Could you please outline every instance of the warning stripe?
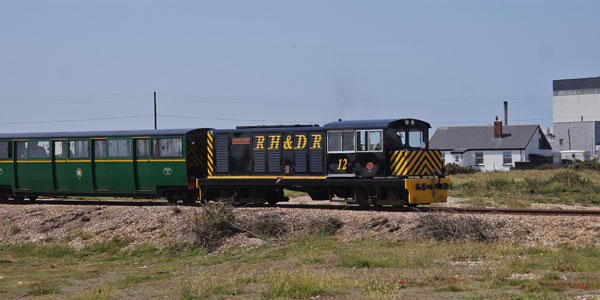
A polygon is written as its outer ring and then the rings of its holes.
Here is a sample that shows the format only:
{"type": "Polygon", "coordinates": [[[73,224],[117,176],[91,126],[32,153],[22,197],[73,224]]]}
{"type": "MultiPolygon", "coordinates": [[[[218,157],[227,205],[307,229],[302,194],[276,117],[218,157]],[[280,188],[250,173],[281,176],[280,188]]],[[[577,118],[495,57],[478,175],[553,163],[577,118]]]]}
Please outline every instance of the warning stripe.
{"type": "Polygon", "coordinates": [[[208,130],[207,135],[207,168],[208,174],[209,176],[213,175],[214,170],[214,166],[213,145],[213,132],[208,130]]]}
{"type": "Polygon", "coordinates": [[[390,175],[395,176],[420,176],[442,174],[442,167],[441,152],[437,150],[404,150],[400,151],[393,151],[390,156],[390,175]]]}

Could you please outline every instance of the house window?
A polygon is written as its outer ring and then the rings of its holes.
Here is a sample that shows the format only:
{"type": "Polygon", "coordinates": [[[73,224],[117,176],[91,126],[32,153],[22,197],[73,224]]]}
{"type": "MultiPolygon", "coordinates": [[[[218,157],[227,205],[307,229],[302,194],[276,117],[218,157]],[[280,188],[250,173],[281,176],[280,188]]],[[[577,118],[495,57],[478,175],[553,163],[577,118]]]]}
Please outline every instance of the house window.
{"type": "Polygon", "coordinates": [[[445,152],[441,151],[440,154],[441,152],[442,165],[445,165],[445,152]]]}
{"type": "Polygon", "coordinates": [[[564,144],[564,139],[559,139],[559,144],[562,145],[564,144]]]}
{"type": "Polygon", "coordinates": [[[460,162],[460,155],[456,154],[454,156],[455,163],[456,161],[457,163],[460,162]]]}
{"type": "Polygon", "coordinates": [[[484,163],[484,159],[483,152],[475,152],[475,165],[483,165],[484,163]]]}
{"type": "Polygon", "coordinates": [[[512,165],[512,152],[508,151],[507,152],[503,152],[503,164],[506,165],[512,165]]]}

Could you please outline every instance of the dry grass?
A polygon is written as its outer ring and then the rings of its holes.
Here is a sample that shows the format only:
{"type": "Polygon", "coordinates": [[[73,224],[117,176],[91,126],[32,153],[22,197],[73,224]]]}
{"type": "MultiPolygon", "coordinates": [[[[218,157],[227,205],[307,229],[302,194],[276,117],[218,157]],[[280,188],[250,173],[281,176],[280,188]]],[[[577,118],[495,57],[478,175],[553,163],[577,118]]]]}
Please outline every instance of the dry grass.
{"type": "Polygon", "coordinates": [[[494,231],[494,226],[483,219],[468,215],[462,215],[439,213],[428,213],[426,214],[420,214],[416,221],[415,231],[414,232],[415,238],[432,238],[439,241],[455,241],[462,240],[488,242],[495,241],[497,237],[494,231]]]}
{"type": "Polygon", "coordinates": [[[574,204],[585,205],[600,205],[600,172],[593,170],[561,169],[550,169],[548,170],[528,170],[505,172],[478,172],[474,174],[460,174],[449,176],[453,182],[453,188],[450,192],[450,196],[468,198],[470,204],[478,206],[494,206],[527,207],[534,203],[574,204]]]}

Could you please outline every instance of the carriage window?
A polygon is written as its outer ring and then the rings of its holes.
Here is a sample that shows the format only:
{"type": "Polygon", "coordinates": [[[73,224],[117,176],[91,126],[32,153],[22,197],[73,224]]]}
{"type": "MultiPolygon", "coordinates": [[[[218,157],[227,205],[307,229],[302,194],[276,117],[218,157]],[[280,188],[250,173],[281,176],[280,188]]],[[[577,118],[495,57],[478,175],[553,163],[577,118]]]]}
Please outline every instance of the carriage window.
{"type": "Polygon", "coordinates": [[[354,148],[355,144],[354,139],[354,131],[328,131],[328,152],[354,152],[354,148]]]}
{"type": "Polygon", "coordinates": [[[108,143],[108,151],[109,157],[127,157],[131,156],[131,140],[120,139],[118,140],[109,140],[108,143]]]}
{"type": "Polygon", "coordinates": [[[89,156],[89,141],[85,140],[75,140],[73,141],[69,141],[69,158],[88,158],[89,156]]]}
{"type": "Polygon", "coordinates": [[[94,143],[94,150],[95,152],[94,157],[97,158],[106,158],[106,140],[95,140],[94,143]]]}
{"type": "Polygon", "coordinates": [[[380,151],[383,149],[382,144],[382,130],[373,130],[369,131],[365,130],[361,130],[357,132],[357,144],[358,148],[357,151],[380,151]]]}
{"type": "Polygon", "coordinates": [[[408,133],[408,137],[409,147],[416,148],[424,148],[423,137],[422,131],[409,131],[408,133]]]}
{"type": "Polygon", "coordinates": [[[17,152],[17,158],[20,159],[25,159],[27,156],[28,142],[24,141],[18,141],[16,142],[17,152]]]}
{"type": "Polygon", "coordinates": [[[183,157],[183,152],[182,147],[183,147],[181,138],[161,138],[159,139],[153,139],[152,141],[153,147],[152,152],[153,150],[153,156],[158,157],[183,157]]]}
{"type": "Polygon", "coordinates": [[[32,158],[49,158],[50,156],[50,142],[48,141],[33,141],[29,150],[29,157],[32,158]]]}
{"type": "Polygon", "coordinates": [[[55,159],[66,159],[66,141],[55,141],[53,142],[54,146],[54,155],[55,159]]]}
{"type": "Polygon", "coordinates": [[[12,147],[11,142],[7,141],[2,141],[4,142],[0,142],[0,158],[4,159],[8,158],[12,158],[12,147]]]}
{"type": "Polygon", "coordinates": [[[137,157],[147,157],[149,154],[149,143],[148,139],[136,139],[136,153],[137,157]]]}

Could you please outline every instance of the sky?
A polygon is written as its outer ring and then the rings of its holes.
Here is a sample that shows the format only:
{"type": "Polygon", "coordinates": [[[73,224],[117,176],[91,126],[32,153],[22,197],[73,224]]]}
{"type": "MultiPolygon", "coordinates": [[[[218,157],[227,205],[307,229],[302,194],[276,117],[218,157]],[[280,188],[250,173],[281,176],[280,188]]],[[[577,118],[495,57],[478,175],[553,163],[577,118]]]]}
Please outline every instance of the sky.
{"type": "Polygon", "coordinates": [[[509,124],[538,124],[545,128],[552,126],[552,80],[600,76],[599,1],[196,1],[12,1],[0,0],[0,132],[24,132],[147,129],[153,128],[153,91],[157,92],[158,128],[231,128],[239,125],[276,124],[322,124],[340,119],[418,118],[430,122],[433,127],[483,125],[491,124],[496,116],[503,117],[503,101],[509,101],[509,124]]]}

